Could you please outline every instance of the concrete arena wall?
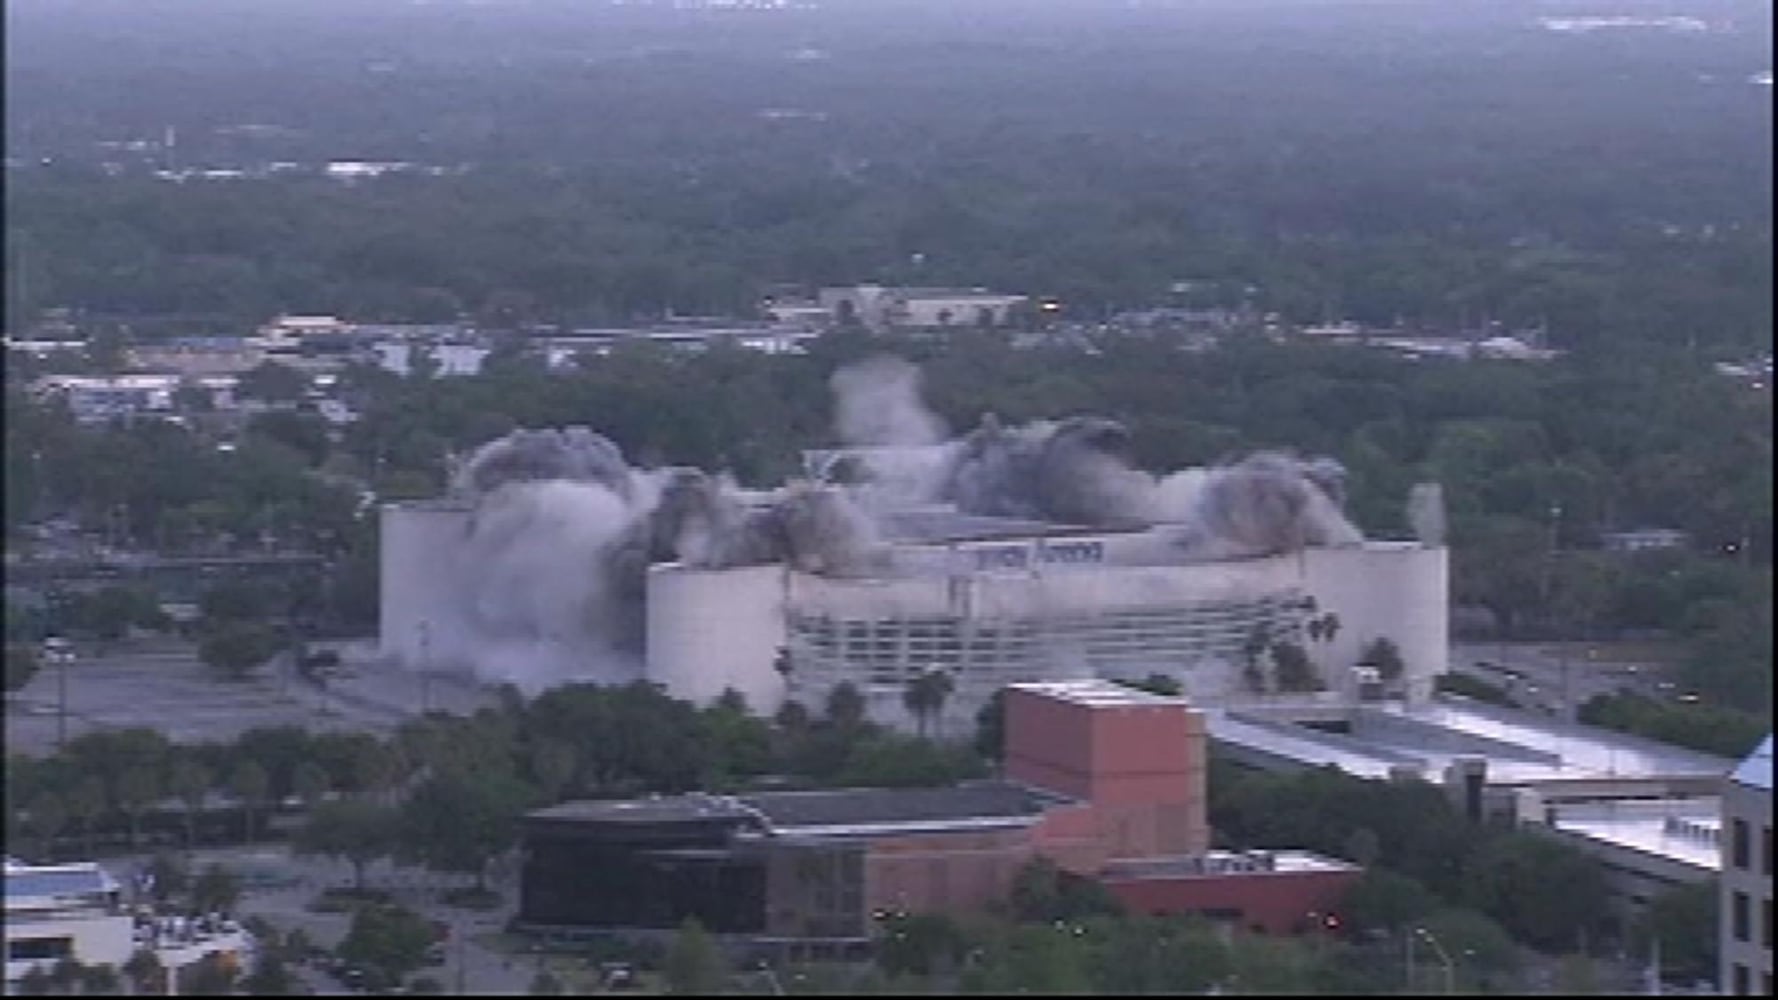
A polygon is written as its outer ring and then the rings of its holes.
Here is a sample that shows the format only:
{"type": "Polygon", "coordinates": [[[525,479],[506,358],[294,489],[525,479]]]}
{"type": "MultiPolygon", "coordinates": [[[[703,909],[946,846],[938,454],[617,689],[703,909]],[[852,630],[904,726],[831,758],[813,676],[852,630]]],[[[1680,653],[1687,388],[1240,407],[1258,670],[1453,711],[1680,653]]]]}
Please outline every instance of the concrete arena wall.
{"type": "Polygon", "coordinates": [[[1311,643],[1311,653],[1323,666],[1331,688],[1352,699],[1357,695],[1351,667],[1362,654],[1363,648],[1381,637],[1389,637],[1399,647],[1406,670],[1404,680],[1409,699],[1421,702],[1431,697],[1433,680],[1448,669],[1449,641],[1448,612],[1449,605],[1448,550],[1442,547],[1430,548],[1413,543],[1373,542],[1360,547],[1303,550],[1301,559],[1305,589],[1316,598],[1320,613],[1334,612],[1341,626],[1333,643],[1311,643]]]}
{"type": "Polygon", "coordinates": [[[379,646],[381,654],[414,665],[421,661],[420,623],[428,622],[434,650],[442,647],[441,632],[454,627],[460,616],[459,603],[453,584],[458,579],[457,564],[473,515],[469,507],[438,504],[384,504],[381,510],[379,646]]]}
{"type": "Polygon", "coordinates": [[[978,618],[1015,618],[1061,612],[1086,613],[1250,597],[1284,591],[1303,582],[1295,556],[1230,562],[1163,566],[1103,566],[1031,570],[987,571],[955,576],[929,576],[856,580],[792,574],[789,606],[803,613],[848,618],[884,618],[902,616],[954,616],[978,618]]]}
{"type": "Polygon", "coordinates": [[[731,687],[743,695],[752,711],[770,716],[783,703],[785,682],[773,666],[779,651],[786,644],[785,579],[788,569],[779,564],[718,570],[691,569],[676,563],[651,566],[647,576],[646,679],[664,685],[670,695],[707,705],[731,687]]]}

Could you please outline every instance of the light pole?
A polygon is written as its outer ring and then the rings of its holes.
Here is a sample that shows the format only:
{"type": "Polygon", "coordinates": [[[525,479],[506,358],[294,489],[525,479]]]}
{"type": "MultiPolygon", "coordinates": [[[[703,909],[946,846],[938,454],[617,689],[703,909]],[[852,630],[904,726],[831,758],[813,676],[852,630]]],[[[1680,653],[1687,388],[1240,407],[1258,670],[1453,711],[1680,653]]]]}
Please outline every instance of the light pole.
{"type": "MultiPolygon", "coordinates": [[[[1413,934],[1424,938],[1434,949],[1444,967],[1447,994],[1455,994],[1454,964],[1449,955],[1434,935],[1424,927],[1414,927],[1413,934]]],[[[1411,956],[1412,938],[1411,934],[1409,947],[1411,956]]]]}
{"type": "Polygon", "coordinates": [[[69,641],[56,636],[49,636],[43,642],[43,651],[45,658],[55,665],[57,672],[58,698],[57,717],[57,748],[59,752],[66,748],[67,738],[68,692],[67,685],[67,666],[74,658],[73,648],[69,641]]]}
{"type": "Polygon", "coordinates": [[[422,683],[422,716],[431,712],[431,670],[430,647],[430,621],[423,619],[417,625],[420,652],[422,683]]]}

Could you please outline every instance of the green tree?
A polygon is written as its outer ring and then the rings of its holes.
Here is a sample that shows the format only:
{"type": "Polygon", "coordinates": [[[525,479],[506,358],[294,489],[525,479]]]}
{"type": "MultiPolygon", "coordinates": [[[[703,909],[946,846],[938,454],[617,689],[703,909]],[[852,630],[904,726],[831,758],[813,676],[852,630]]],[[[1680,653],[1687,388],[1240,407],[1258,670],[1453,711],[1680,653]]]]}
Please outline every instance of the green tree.
{"type": "Polygon", "coordinates": [[[116,995],[121,992],[122,978],[116,968],[109,964],[97,964],[82,967],[79,983],[81,993],[85,995],[116,995]]]}
{"type": "Polygon", "coordinates": [[[433,870],[474,874],[478,889],[485,889],[487,862],[516,842],[520,815],[530,802],[531,790],[510,776],[490,770],[473,773],[453,772],[436,776],[415,789],[401,810],[401,842],[410,855],[433,870]]]}
{"type": "Polygon", "coordinates": [[[1294,692],[1310,692],[1324,689],[1307,654],[1299,644],[1286,642],[1273,643],[1270,649],[1276,673],[1279,690],[1294,692]]]}
{"type": "Polygon", "coordinates": [[[129,980],[135,993],[140,994],[151,994],[165,992],[157,986],[165,971],[157,954],[151,948],[140,948],[133,952],[124,965],[122,971],[129,980]]]}
{"type": "Polygon", "coordinates": [[[1004,688],[995,691],[978,711],[976,717],[976,730],[973,745],[976,754],[984,760],[999,761],[1004,753],[1004,731],[1005,703],[1004,688]]]}
{"type": "Polygon", "coordinates": [[[904,704],[915,718],[920,735],[927,735],[928,724],[933,718],[941,715],[943,706],[955,686],[949,672],[929,670],[908,681],[903,693],[904,704]]]}
{"type": "Polygon", "coordinates": [[[20,690],[39,672],[41,664],[36,649],[30,644],[8,642],[5,648],[5,691],[12,692],[20,690]]]}
{"type": "Polygon", "coordinates": [[[255,830],[255,817],[258,810],[269,801],[270,790],[270,780],[265,769],[256,760],[246,759],[236,765],[228,779],[228,790],[238,801],[243,811],[243,837],[246,842],[253,841],[255,830]]]}
{"type": "Polygon", "coordinates": [[[1669,888],[1656,895],[1635,926],[1631,944],[1636,955],[1651,953],[1653,942],[1658,940],[1662,977],[1675,982],[1693,982],[1715,978],[1718,969],[1719,923],[1720,918],[1719,883],[1714,880],[1669,888]]]}
{"type": "Polygon", "coordinates": [[[271,950],[260,953],[252,971],[241,983],[242,989],[250,996],[289,996],[298,994],[298,981],[288,968],[283,957],[271,950]]]}
{"type": "Polygon", "coordinates": [[[62,797],[47,788],[36,793],[30,800],[27,808],[28,818],[27,827],[36,838],[44,855],[53,857],[56,837],[68,823],[69,810],[62,797]]]}
{"type": "Polygon", "coordinates": [[[1468,903],[1498,921],[1519,939],[1536,947],[1554,950],[1575,948],[1583,935],[1600,930],[1602,917],[1607,911],[1607,891],[1604,874],[1596,860],[1552,839],[1527,831],[1513,831],[1493,838],[1465,863],[1464,895],[1468,903]]]}
{"type": "Polygon", "coordinates": [[[668,949],[663,966],[663,977],[667,992],[676,995],[710,995],[724,993],[728,976],[728,966],[717,944],[694,917],[688,917],[680,926],[668,949]]]}
{"type": "Polygon", "coordinates": [[[250,671],[264,663],[283,648],[283,643],[272,629],[261,625],[239,622],[229,622],[221,625],[203,639],[199,648],[199,658],[229,680],[243,680],[250,671]]]}
{"type": "Polygon", "coordinates": [[[242,895],[239,881],[229,870],[216,863],[212,863],[192,882],[191,895],[194,908],[201,912],[211,912],[230,913],[242,895]]]}
{"type": "Polygon", "coordinates": [[[265,361],[253,369],[242,374],[236,389],[237,396],[271,403],[292,403],[302,399],[310,384],[309,377],[294,368],[271,361],[265,361]]]}
{"type": "Polygon", "coordinates": [[[313,809],[331,789],[332,777],[326,769],[313,760],[306,760],[299,763],[293,771],[292,778],[293,791],[306,807],[313,809]]]}
{"type": "Polygon", "coordinates": [[[877,964],[890,976],[915,975],[925,977],[953,970],[959,966],[971,942],[953,919],[943,914],[916,914],[909,916],[894,916],[884,922],[881,928],[876,957],[877,964]]]}
{"type": "Polygon", "coordinates": [[[1386,637],[1379,637],[1365,647],[1357,664],[1375,668],[1385,683],[1392,683],[1399,679],[1406,670],[1398,648],[1394,642],[1386,637]]]}
{"type": "Polygon", "coordinates": [[[104,780],[97,774],[90,774],[75,784],[68,794],[66,801],[68,812],[80,825],[84,841],[84,849],[89,858],[94,853],[93,840],[96,824],[106,815],[109,805],[104,780]]]}
{"type": "Polygon", "coordinates": [[[389,856],[395,850],[400,816],[393,808],[363,799],[341,799],[319,804],[311,812],[307,822],[296,836],[293,847],[298,855],[316,855],[344,859],[353,865],[355,889],[364,890],[365,867],[378,859],[389,856]]]}
{"type": "Polygon", "coordinates": [[[337,954],[346,961],[375,971],[388,981],[396,982],[421,967],[434,938],[431,926],[422,916],[403,906],[363,906],[355,912],[349,931],[337,949],[337,954]]]}
{"type": "Polygon", "coordinates": [[[180,800],[185,816],[186,845],[188,850],[195,845],[197,818],[214,783],[214,773],[199,761],[189,756],[181,756],[172,764],[168,778],[168,791],[180,800]]]}
{"type": "Polygon", "coordinates": [[[137,766],[128,769],[116,781],[115,796],[119,809],[125,813],[129,823],[129,843],[133,849],[140,840],[140,822],[142,814],[158,800],[163,791],[160,776],[152,766],[137,766]]]}
{"type": "Polygon", "coordinates": [[[843,681],[832,689],[827,698],[825,709],[825,718],[836,727],[845,730],[854,730],[864,722],[866,706],[863,696],[851,682],[843,681]]]}

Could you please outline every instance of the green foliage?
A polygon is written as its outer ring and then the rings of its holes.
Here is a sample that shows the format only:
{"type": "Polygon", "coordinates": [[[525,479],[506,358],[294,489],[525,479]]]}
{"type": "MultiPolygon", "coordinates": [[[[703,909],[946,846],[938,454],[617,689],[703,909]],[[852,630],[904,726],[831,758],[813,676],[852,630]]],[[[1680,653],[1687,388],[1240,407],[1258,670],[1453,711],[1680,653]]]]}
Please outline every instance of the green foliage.
{"type": "Polygon", "coordinates": [[[1273,643],[1270,648],[1279,690],[1287,692],[1310,692],[1323,690],[1325,686],[1321,682],[1307,653],[1300,645],[1288,642],[1273,643]]]}
{"type": "Polygon", "coordinates": [[[1399,679],[1404,672],[1405,668],[1399,649],[1393,641],[1386,637],[1379,637],[1365,647],[1357,664],[1376,668],[1384,682],[1393,682],[1399,679]]]}
{"type": "Polygon", "coordinates": [[[976,713],[976,730],[973,741],[973,747],[977,756],[984,760],[1000,761],[1004,752],[1005,706],[1004,689],[997,689],[976,713]]]}
{"type": "Polygon", "coordinates": [[[1511,697],[1503,687],[1468,674],[1453,671],[1439,675],[1435,680],[1434,689],[1439,692],[1457,695],[1483,702],[1511,708],[1521,707],[1517,701],[1511,697]]]}
{"type": "Polygon", "coordinates": [[[1465,865],[1464,898],[1470,905],[1498,921],[1518,938],[1535,947],[1552,950],[1577,948],[1584,936],[1602,930],[1608,899],[1604,870],[1596,860],[1563,843],[1530,831],[1514,831],[1496,836],[1472,856],[1465,865]]]}
{"type": "Polygon", "coordinates": [[[300,855],[316,855],[344,859],[353,865],[355,888],[364,889],[364,868],[375,860],[395,853],[400,816],[393,808],[362,799],[341,799],[322,803],[312,809],[308,819],[293,841],[293,850],[300,855]]]}
{"type": "Polygon", "coordinates": [[[1597,695],[1579,707],[1577,717],[1581,722],[1649,738],[1728,758],[1741,758],[1751,751],[1769,730],[1769,718],[1735,708],[1659,701],[1630,692],[1597,695]]]}
{"type": "Polygon", "coordinates": [[[273,630],[264,626],[240,622],[231,622],[221,625],[203,639],[199,647],[199,659],[229,680],[243,680],[252,670],[264,663],[283,648],[283,642],[273,630]]]}
{"type": "Polygon", "coordinates": [[[876,956],[877,965],[889,976],[905,975],[929,976],[958,968],[971,942],[953,919],[942,913],[890,917],[880,927],[876,956]]]}
{"type": "Polygon", "coordinates": [[[480,887],[490,859],[516,842],[519,816],[531,802],[534,791],[509,774],[488,770],[477,772],[446,772],[417,786],[402,807],[397,851],[437,871],[474,874],[480,887]]]}
{"type": "Polygon", "coordinates": [[[1672,887],[1657,894],[1633,929],[1630,944],[1632,955],[1650,955],[1654,941],[1658,940],[1662,977],[1672,982],[1687,983],[1714,979],[1719,969],[1719,925],[1721,910],[1718,880],[1712,879],[1699,883],[1672,887]]]}
{"type": "Polygon", "coordinates": [[[1081,921],[1096,917],[1117,915],[1122,912],[1122,905],[1099,883],[1062,870],[1046,858],[1038,858],[1026,863],[1017,874],[1007,901],[1010,912],[1018,921],[1040,923],[1081,921]]]}
{"type": "Polygon", "coordinates": [[[5,647],[5,691],[14,693],[27,685],[40,669],[41,663],[35,647],[29,644],[9,642],[5,647]]]}
{"type": "Polygon", "coordinates": [[[1377,930],[1396,931],[1423,920],[1440,907],[1439,900],[1417,881],[1384,868],[1371,867],[1367,869],[1347,893],[1341,906],[1342,913],[1348,925],[1356,931],[1377,930]]]}
{"type": "Polygon", "coordinates": [[[190,892],[194,908],[201,912],[230,912],[242,893],[238,878],[219,864],[211,863],[192,883],[190,892]]]}
{"type": "Polygon", "coordinates": [[[724,992],[728,977],[728,965],[717,944],[696,919],[688,917],[680,926],[668,950],[662,970],[666,992],[676,995],[710,995],[724,992]]]}
{"type": "Polygon", "coordinates": [[[354,913],[350,929],[336,950],[338,956],[346,961],[374,971],[390,982],[397,981],[421,967],[434,939],[433,929],[424,917],[404,907],[393,905],[374,905],[360,908],[354,913]]]}

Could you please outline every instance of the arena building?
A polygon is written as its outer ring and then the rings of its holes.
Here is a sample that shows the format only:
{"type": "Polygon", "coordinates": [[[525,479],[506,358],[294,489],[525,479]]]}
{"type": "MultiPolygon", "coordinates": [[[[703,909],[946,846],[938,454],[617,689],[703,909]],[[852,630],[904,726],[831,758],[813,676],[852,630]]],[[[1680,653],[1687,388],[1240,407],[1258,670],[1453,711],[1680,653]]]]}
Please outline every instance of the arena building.
{"type": "MultiPolygon", "coordinates": [[[[982,703],[1007,683],[1063,679],[1172,677],[1200,704],[1240,703],[1256,694],[1244,669],[1258,647],[1282,641],[1300,645],[1315,666],[1322,686],[1343,702],[1357,701],[1367,676],[1356,665],[1364,649],[1381,637],[1395,642],[1406,670],[1397,691],[1411,702],[1426,700],[1448,657],[1446,548],[1413,542],[1373,541],[1252,558],[1209,561],[1191,559],[1166,526],[1117,531],[927,509],[889,512],[879,520],[889,558],[870,573],[807,572],[786,563],[708,569],[673,561],[651,565],[646,573],[641,674],[677,696],[706,703],[733,687],[758,711],[773,712],[788,698],[818,708],[836,686],[849,681],[866,697],[872,719],[910,729],[916,723],[903,703],[909,681],[932,670],[950,675],[951,690],[931,724],[966,733],[982,703]],[[1312,619],[1338,623],[1326,633],[1309,627],[1312,619]]],[[[383,510],[382,647],[386,654],[412,664],[433,661],[455,619],[448,591],[460,573],[452,564],[475,513],[469,504],[445,500],[387,505],[383,510]]]]}

